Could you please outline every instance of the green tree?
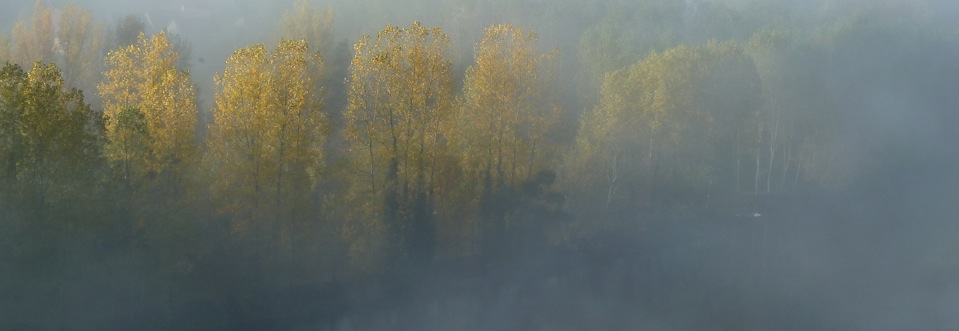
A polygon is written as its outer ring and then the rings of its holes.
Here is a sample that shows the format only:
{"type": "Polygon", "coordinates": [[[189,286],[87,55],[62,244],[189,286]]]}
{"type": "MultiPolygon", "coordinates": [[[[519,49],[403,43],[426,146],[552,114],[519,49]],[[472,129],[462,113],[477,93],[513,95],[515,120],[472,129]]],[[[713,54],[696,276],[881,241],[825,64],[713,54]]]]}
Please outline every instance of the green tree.
{"type": "Polygon", "coordinates": [[[36,219],[43,220],[51,210],[55,212],[66,204],[82,198],[83,192],[89,192],[100,151],[99,145],[102,128],[98,117],[83,100],[82,92],[75,89],[66,90],[58,68],[52,64],[42,64],[38,62],[26,73],[16,65],[8,63],[3,69],[0,79],[3,85],[1,115],[4,140],[0,147],[4,166],[5,198],[23,203],[36,219]]]}

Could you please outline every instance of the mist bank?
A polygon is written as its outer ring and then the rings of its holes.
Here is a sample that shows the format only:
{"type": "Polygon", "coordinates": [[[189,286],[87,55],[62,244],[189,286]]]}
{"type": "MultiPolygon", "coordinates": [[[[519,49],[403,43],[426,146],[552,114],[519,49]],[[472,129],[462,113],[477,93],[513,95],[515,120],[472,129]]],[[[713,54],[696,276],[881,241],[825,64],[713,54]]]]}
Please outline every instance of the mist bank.
{"type": "Polygon", "coordinates": [[[207,1],[185,3],[6,2],[0,10],[0,222],[0,328],[11,329],[586,329],[904,329],[948,329],[956,325],[956,206],[956,79],[959,75],[956,6],[947,1],[653,1],[380,3],[207,1]]]}

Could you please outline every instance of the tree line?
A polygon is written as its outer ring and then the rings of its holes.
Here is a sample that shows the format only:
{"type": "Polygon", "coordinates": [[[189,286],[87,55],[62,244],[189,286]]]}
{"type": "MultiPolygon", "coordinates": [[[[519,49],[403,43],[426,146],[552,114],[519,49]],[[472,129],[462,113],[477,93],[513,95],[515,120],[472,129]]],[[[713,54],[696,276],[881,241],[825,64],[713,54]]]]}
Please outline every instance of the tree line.
{"type": "Polygon", "coordinates": [[[98,252],[121,264],[147,260],[155,272],[176,277],[199,272],[206,255],[233,244],[263,258],[253,262],[264,268],[305,264],[315,268],[289,272],[290,279],[305,283],[336,274],[359,274],[445,262],[510,256],[530,249],[565,244],[596,233],[633,231],[640,216],[719,209],[763,196],[798,190],[841,188],[855,181],[860,166],[845,161],[851,151],[843,149],[851,122],[863,118],[855,89],[837,93],[825,77],[863,55],[848,45],[872,42],[880,34],[904,45],[937,46],[944,37],[926,35],[924,28],[878,25],[866,18],[877,11],[843,17],[825,27],[772,25],[757,29],[744,39],[679,43],[667,33],[635,37],[623,24],[633,19],[613,11],[584,32],[576,56],[582,63],[576,84],[569,84],[559,51],[544,49],[534,31],[510,24],[488,26],[475,47],[474,59],[462,73],[455,72],[450,36],[439,27],[390,25],[355,42],[346,77],[334,76],[331,26],[332,12],[300,3],[282,19],[276,44],[254,44],[235,50],[214,79],[214,100],[209,121],[203,119],[183,51],[190,51],[181,38],[164,31],[149,35],[133,16],[108,29],[88,11],[70,4],[60,11],[57,25],[50,7],[37,3],[29,20],[18,24],[0,46],[0,141],[0,204],[6,256],[22,273],[70,262],[70,250],[98,252]],[[566,92],[590,102],[581,112],[563,101],[566,92]]]}

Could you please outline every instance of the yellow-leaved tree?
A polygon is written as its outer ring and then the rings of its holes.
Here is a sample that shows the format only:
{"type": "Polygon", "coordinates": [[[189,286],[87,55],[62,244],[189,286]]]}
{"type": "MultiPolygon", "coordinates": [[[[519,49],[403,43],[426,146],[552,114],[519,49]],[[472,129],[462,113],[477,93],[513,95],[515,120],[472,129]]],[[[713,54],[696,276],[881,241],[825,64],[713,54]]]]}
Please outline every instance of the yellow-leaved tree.
{"type": "Polygon", "coordinates": [[[356,56],[352,59],[348,108],[344,114],[347,124],[345,133],[358,169],[366,179],[356,180],[357,198],[368,212],[363,215],[356,215],[358,230],[349,233],[366,234],[384,229],[393,236],[385,241],[403,248],[395,250],[397,255],[426,259],[432,258],[433,239],[431,202],[436,171],[436,161],[442,148],[441,127],[450,118],[452,99],[452,80],[449,37],[439,28],[425,28],[418,21],[408,28],[388,26],[373,38],[364,35],[354,47],[356,56]]]}
{"type": "MultiPolygon", "coordinates": [[[[224,73],[215,77],[217,89],[215,98],[214,121],[210,126],[208,140],[214,197],[224,211],[235,216],[242,230],[253,221],[272,220],[282,233],[287,233],[290,223],[311,214],[310,192],[321,170],[324,143],[327,130],[327,120],[323,112],[323,91],[313,83],[321,79],[323,63],[319,53],[311,53],[305,41],[282,40],[271,53],[262,43],[237,50],[228,60],[224,73]]],[[[260,230],[264,230],[265,223],[253,224],[260,230]]]]}
{"type": "Polygon", "coordinates": [[[107,70],[103,81],[98,86],[103,102],[107,141],[106,153],[127,185],[144,185],[157,188],[156,192],[174,197],[183,195],[188,176],[196,161],[196,131],[197,115],[195,89],[187,73],[175,67],[179,54],[164,32],[148,37],[141,34],[137,44],[114,50],[107,56],[107,70]]]}
{"type": "Polygon", "coordinates": [[[536,46],[536,34],[510,25],[495,25],[486,29],[484,37],[476,46],[476,62],[467,69],[463,91],[464,103],[457,115],[457,124],[450,135],[459,135],[459,141],[465,167],[477,178],[481,178],[488,184],[476,183],[478,187],[492,190],[501,185],[514,185],[531,177],[534,173],[545,165],[544,152],[552,148],[545,139],[551,128],[559,121],[560,109],[551,97],[551,81],[556,52],[541,53],[536,46]]]}
{"type": "Polygon", "coordinates": [[[281,37],[293,40],[305,40],[311,47],[315,51],[320,53],[324,56],[329,56],[328,52],[334,43],[333,38],[334,37],[332,28],[334,13],[331,6],[320,10],[311,7],[308,0],[296,0],[294,4],[294,9],[285,13],[280,22],[279,27],[281,37]]]}
{"type": "Polygon", "coordinates": [[[12,61],[25,67],[36,61],[57,64],[61,71],[66,87],[88,89],[94,88],[98,79],[96,73],[99,69],[103,24],[95,21],[90,11],[71,3],[66,4],[59,13],[55,14],[53,9],[37,0],[29,21],[17,23],[13,28],[9,56],[12,61]]]}
{"type": "MultiPolygon", "coordinates": [[[[653,53],[633,65],[606,75],[602,87],[599,105],[583,116],[576,144],[565,160],[566,177],[570,192],[577,192],[571,198],[573,208],[583,215],[605,215],[614,220],[621,213],[635,213],[641,204],[649,210],[681,197],[709,205],[712,191],[731,192],[737,185],[740,160],[746,149],[742,146],[751,134],[759,99],[759,80],[752,62],[739,45],[732,42],[712,42],[695,48],[682,45],[653,53]]],[[[599,224],[590,218],[588,226],[594,227],[599,224]]]]}
{"type": "MultiPolygon", "coordinates": [[[[532,184],[535,174],[550,178],[555,145],[547,136],[560,119],[561,109],[555,101],[553,79],[556,51],[541,52],[536,45],[537,37],[533,32],[509,25],[494,25],[487,28],[483,37],[475,47],[476,61],[467,69],[462,94],[462,102],[456,114],[454,125],[449,126],[447,136],[454,141],[464,176],[460,194],[468,196],[467,203],[469,207],[478,209],[474,215],[457,215],[459,219],[468,219],[472,216],[478,216],[486,254],[500,254],[507,246],[504,239],[509,229],[539,227],[532,217],[520,217],[514,209],[527,209],[515,203],[520,200],[520,187],[526,185],[547,185],[548,180],[538,184],[532,184]]],[[[461,226],[476,228],[466,222],[461,226]]]]}
{"type": "Polygon", "coordinates": [[[83,90],[92,90],[99,79],[97,74],[101,68],[101,61],[100,52],[103,41],[104,24],[94,21],[92,14],[89,10],[82,8],[71,2],[64,6],[59,17],[56,42],[57,62],[63,71],[63,75],[66,85],[70,87],[76,87],[83,90]]]}

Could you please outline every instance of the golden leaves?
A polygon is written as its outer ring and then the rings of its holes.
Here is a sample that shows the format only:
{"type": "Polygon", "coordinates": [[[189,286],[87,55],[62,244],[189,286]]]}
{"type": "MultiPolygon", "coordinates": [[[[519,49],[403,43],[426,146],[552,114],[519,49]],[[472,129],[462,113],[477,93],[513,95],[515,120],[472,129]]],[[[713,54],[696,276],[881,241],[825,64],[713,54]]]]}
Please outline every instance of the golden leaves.
{"type": "Polygon", "coordinates": [[[408,28],[397,28],[389,25],[377,34],[374,40],[365,35],[354,46],[356,52],[351,65],[351,75],[348,108],[344,115],[347,120],[346,136],[356,147],[374,155],[381,155],[385,160],[379,164],[395,163],[397,173],[405,184],[411,184],[415,179],[420,187],[432,164],[441,125],[447,118],[452,104],[452,81],[449,37],[438,28],[425,28],[418,21],[408,28]]]}
{"type": "Polygon", "coordinates": [[[103,81],[98,86],[104,105],[108,143],[116,142],[118,114],[125,109],[134,108],[144,115],[149,142],[146,163],[149,170],[159,173],[183,171],[195,157],[195,131],[197,112],[195,103],[196,91],[187,72],[180,71],[175,65],[179,55],[165,33],[161,33],[148,37],[141,34],[137,44],[111,51],[106,61],[108,67],[103,81]]]}
{"type": "Polygon", "coordinates": [[[214,193],[227,210],[257,218],[274,211],[302,209],[318,173],[323,155],[321,147],[325,139],[327,120],[321,110],[323,105],[322,90],[314,83],[322,79],[323,63],[320,55],[309,51],[306,41],[281,40],[273,52],[268,52],[264,45],[259,44],[236,50],[228,60],[224,74],[214,77],[218,90],[215,98],[214,123],[210,126],[209,145],[215,161],[214,193]]]}
{"type": "Polygon", "coordinates": [[[280,34],[283,39],[296,40],[304,40],[315,50],[323,54],[327,54],[330,47],[334,43],[332,26],[334,13],[332,7],[328,6],[322,10],[317,10],[311,7],[308,1],[304,0],[296,0],[294,6],[294,10],[286,12],[280,22],[280,34]]]}
{"type": "Polygon", "coordinates": [[[542,155],[544,138],[560,116],[559,109],[547,93],[555,52],[543,53],[536,48],[536,34],[510,25],[494,25],[486,29],[484,36],[477,46],[475,63],[467,69],[463,92],[465,104],[460,112],[455,134],[460,135],[465,165],[473,172],[483,173],[494,178],[494,182],[512,184],[530,175],[542,155]]]}

